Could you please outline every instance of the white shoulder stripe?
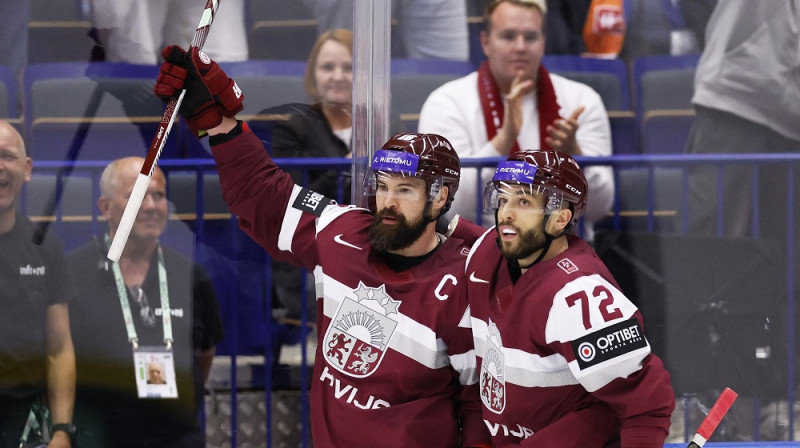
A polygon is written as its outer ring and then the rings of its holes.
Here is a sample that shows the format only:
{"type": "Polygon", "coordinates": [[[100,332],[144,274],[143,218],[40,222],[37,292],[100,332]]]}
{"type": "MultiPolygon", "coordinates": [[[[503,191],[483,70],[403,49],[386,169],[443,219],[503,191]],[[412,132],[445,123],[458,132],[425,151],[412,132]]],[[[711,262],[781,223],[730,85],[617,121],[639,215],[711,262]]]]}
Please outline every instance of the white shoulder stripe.
{"type": "Polygon", "coordinates": [[[505,375],[506,381],[523,387],[555,387],[579,384],[577,380],[568,367],[566,359],[561,354],[554,354],[544,357],[522,351],[517,349],[503,348],[503,352],[505,360],[505,375]]]}
{"type": "Polygon", "coordinates": [[[483,241],[487,236],[495,231],[495,226],[491,226],[483,235],[480,236],[472,246],[468,254],[467,259],[465,265],[465,273],[466,273],[470,263],[472,256],[476,251],[483,241]]]}
{"type": "Polygon", "coordinates": [[[338,205],[330,205],[326,207],[321,215],[317,220],[316,229],[317,234],[329,225],[333,221],[347,212],[359,210],[365,210],[353,205],[342,206],[337,204],[338,205]]]}
{"type": "Polygon", "coordinates": [[[293,205],[302,188],[294,184],[294,186],[286,208],[278,240],[278,246],[279,250],[291,252],[291,246],[294,235],[303,212],[291,206],[293,205]]]}
{"type": "MultiPolygon", "coordinates": [[[[556,354],[543,357],[517,349],[503,347],[502,352],[504,360],[504,374],[507,382],[524,387],[554,387],[578,384],[578,380],[574,376],[563,356],[556,354]]],[[[486,349],[487,323],[477,318],[472,318],[472,325],[474,338],[475,350],[478,357],[483,358],[486,349]]]]}

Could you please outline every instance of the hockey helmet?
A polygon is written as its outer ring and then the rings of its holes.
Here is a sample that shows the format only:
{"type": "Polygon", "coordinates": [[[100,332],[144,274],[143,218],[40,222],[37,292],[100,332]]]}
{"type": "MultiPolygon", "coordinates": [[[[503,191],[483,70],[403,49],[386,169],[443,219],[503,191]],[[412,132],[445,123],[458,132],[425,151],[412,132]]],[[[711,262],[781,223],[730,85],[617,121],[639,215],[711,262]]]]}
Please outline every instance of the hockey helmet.
{"type": "Polygon", "coordinates": [[[438,134],[404,133],[398,133],[389,139],[372,157],[371,169],[373,174],[366,179],[366,195],[370,200],[370,207],[374,213],[374,199],[376,188],[377,177],[380,173],[389,174],[398,174],[417,177],[425,180],[428,193],[428,201],[432,201],[439,193],[442,186],[448,186],[448,195],[446,203],[440,214],[444,214],[450,207],[459,185],[460,177],[460,158],[448,140],[438,134]]]}
{"type": "Polygon", "coordinates": [[[582,215],[585,209],[588,193],[588,185],[585,177],[577,162],[568,154],[554,150],[526,150],[513,153],[498,165],[492,180],[488,182],[484,191],[484,210],[488,211],[497,210],[499,197],[502,188],[509,185],[520,186],[528,186],[530,193],[542,194],[546,196],[545,214],[561,209],[565,202],[572,205],[573,215],[571,220],[567,227],[571,228],[582,215]]]}

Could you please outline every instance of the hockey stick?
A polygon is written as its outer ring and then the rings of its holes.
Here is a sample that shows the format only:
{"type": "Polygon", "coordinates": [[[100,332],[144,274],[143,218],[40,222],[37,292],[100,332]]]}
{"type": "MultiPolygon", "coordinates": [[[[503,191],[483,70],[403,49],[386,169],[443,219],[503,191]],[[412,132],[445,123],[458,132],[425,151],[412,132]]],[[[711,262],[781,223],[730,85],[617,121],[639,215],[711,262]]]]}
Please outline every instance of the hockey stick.
{"type": "Polygon", "coordinates": [[[720,422],[738,396],[739,395],[729,388],[725,388],[699,427],[689,444],[687,448],[701,448],[711,436],[720,422]]]}
{"type": "MultiPolygon", "coordinates": [[[[144,197],[146,193],[155,168],[186,92],[184,88],[178,97],[170,100],[167,105],[159,127],[153,139],[142,167],[127,203],[120,222],[109,249],[107,256],[111,261],[118,261],[126,243],[144,197]]],[[[207,0],[206,5],[191,43],[190,47],[202,48],[206,39],[219,5],[220,0],[207,0]]]]}

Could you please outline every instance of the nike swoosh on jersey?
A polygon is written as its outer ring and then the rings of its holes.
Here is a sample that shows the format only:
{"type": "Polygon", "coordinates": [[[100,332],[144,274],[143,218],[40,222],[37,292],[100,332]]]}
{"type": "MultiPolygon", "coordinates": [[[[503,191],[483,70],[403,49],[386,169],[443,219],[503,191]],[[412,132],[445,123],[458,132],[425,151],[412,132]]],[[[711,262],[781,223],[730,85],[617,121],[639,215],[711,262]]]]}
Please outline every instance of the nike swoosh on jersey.
{"type": "Polygon", "coordinates": [[[354,245],[345,241],[341,238],[344,234],[339,234],[334,237],[334,241],[339,244],[359,250],[362,250],[362,248],[354,245]]]}
{"type": "Polygon", "coordinates": [[[469,280],[473,282],[480,283],[489,283],[489,281],[481,279],[475,276],[475,272],[473,271],[470,275],[469,280]]]}

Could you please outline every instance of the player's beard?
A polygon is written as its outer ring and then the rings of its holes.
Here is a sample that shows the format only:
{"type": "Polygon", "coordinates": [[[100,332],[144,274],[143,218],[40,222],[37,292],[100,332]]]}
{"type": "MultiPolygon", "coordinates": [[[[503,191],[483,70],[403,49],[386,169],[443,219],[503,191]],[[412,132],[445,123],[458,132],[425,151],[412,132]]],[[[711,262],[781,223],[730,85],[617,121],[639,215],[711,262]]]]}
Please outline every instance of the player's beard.
{"type": "Polygon", "coordinates": [[[515,226],[510,225],[517,233],[517,237],[514,245],[510,247],[507,243],[504,243],[498,235],[497,242],[502,255],[508,260],[521,260],[529,257],[538,251],[543,249],[546,243],[546,239],[544,233],[539,229],[530,229],[524,231],[515,226]]]}
{"type": "Polygon", "coordinates": [[[401,250],[408,247],[420,238],[424,232],[428,223],[422,218],[414,222],[409,223],[405,216],[390,209],[383,209],[375,214],[374,218],[369,231],[369,236],[372,247],[376,250],[382,252],[401,250]],[[396,223],[391,225],[382,223],[383,217],[391,217],[397,219],[396,223]]]}

